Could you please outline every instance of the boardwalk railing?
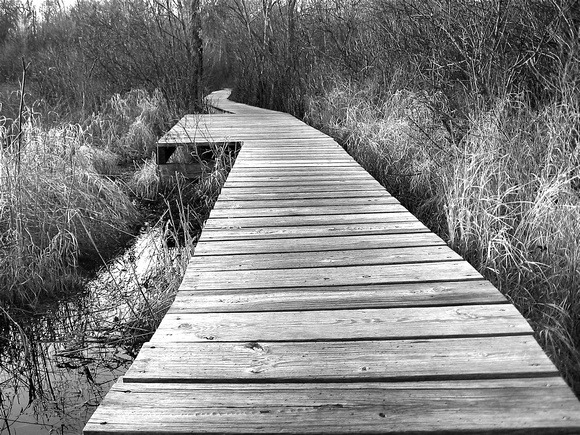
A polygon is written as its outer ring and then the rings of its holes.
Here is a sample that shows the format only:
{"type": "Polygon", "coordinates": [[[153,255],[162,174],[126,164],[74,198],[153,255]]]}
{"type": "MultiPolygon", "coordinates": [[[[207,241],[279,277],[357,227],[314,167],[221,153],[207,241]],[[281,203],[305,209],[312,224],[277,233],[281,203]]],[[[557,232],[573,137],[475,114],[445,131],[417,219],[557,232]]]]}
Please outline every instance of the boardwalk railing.
{"type": "Polygon", "coordinates": [[[244,144],[207,223],[173,305],[150,342],[146,344],[125,376],[113,387],[85,428],[85,434],[198,433],[580,433],[580,405],[533,337],[531,327],[491,284],[405,209],[329,137],[286,114],[233,103],[222,90],[211,96],[224,114],[184,117],[159,143],[168,146],[191,141],[191,137],[219,142],[238,141],[244,144]]]}

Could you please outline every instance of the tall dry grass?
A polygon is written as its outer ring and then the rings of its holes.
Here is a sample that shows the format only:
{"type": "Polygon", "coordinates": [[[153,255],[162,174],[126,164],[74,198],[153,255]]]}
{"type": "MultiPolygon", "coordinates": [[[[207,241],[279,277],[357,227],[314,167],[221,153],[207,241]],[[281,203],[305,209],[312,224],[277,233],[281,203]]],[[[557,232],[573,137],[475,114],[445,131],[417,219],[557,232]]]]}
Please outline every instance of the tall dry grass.
{"type": "Polygon", "coordinates": [[[573,387],[580,393],[580,236],[580,106],[573,94],[565,101],[533,109],[518,94],[499,98],[492,107],[479,105],[475,98],[469,103],[470,110],[459,119],[445,117],[451,110],[445,96],[392,89],[385,91],[372,85],[356,86],[346,82],[337,82],[321,95],[309,101],[307,119],[339,139],[350,153],[409,208],[444,238],[510,298],[532,325],[540,342],[573,387]]]}
{"type": "Polygon", "coordinates": [[[0,150],[0,230],[2,237],[0,248],[0,284],[3,298],[14,301],[20,299],[32,305],[43,296],[62,292],[77,281],[79,261],[90,261],[99,255],[99,250],[105,252],[133,231],[138,215],[130,199],[118,184],[99,175],[89,153],[98,152],[88,145],[79,129],[72,125],[46,130],[34,122],[28,122],[23,133],[21,150],[7,149],[0,150]]]}
{"type": "Polygon", "coordinates": [[[469,258],[511,298],[519,309],[534,325],[538,338],[566,376],[579,390],[580,372],[580,267],[580,150],[577,143],[580,121],[580,107],[572,102],[549,105],[537,112],[528,110],[521,101],[501,100],[493,109],[479,114],[471,122],[472,127],[461,143],[463,148],[450,169],[442,177],[442,192],[450,245],[469,258]]]}
{"type": "Polygon", "coordinates": [[[20,123],[3,118],[0,128],[0,286],[0,297],[7,302],[34,305],[42,298],[63,293],[82,285],[84,275],[80,265],[95,267],[135,233],[137,224],[141,221],[131,191],[120,181],[112,178],[130,170],[120,166],[124,163],[135,162],[150,155],[158,137],[171,116],[160,93],[149,94],[143,91],[132,91],[123,96],[114,95],[102,111],[76,123],[65,121],[46,124],[40,116],[28,108],[19,115],[24,127],[19,134],[13,127],[20,123]]]}

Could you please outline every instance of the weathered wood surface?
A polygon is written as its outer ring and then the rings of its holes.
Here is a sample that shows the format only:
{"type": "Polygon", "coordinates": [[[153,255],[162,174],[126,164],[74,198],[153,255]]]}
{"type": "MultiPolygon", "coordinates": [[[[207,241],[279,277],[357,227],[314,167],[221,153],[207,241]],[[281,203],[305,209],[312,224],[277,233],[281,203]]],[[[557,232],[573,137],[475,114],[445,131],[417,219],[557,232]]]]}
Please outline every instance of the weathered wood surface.
{"type": "Polygon", "coordinates": [[[557,371],[531,335],[523,336],[516,335],[507,337],[436,339],[425,338],[409,340],[375,340],[300,342],[212,342],[172,342],[160,344],[154,343],[146,344],[124,378],[126,382],[206,382],[211,383],[244,381],[255,382],[335,382],[439,380],[551,376],[558,375],[557,371]]]}
{"type": "Polygon", "coordinates": [[[577,418],[570,410],[571,392],[560,378],[464,381],[406,382],[355,384],[222,384],[215,385],[197,384],[155,384],[119,383],[112,388],[107,407],[99,410],[99,419],[90,425],[95,428],[100,421],[113,433],[133,434],[182,433],[186,434],[207,433],[311,433],[353,434],[410,433],[519,433],[576,433],[577,418]],[[123,407],[124,413],[121,419],[114,412],[115,406],[123,407]]]}
{"type": "Polygon", "coordinates": [[[428,232],[428,229],[421,223],[417,221],[398,221],[394,220],[389,223],[334,224],[334,225],[323,224],[316,226],[289,226],[253,227],[238,228],[228,227],[212,229],[205,229],[203,235],[203,241],[214,240],[260,239],[279,238],[290,238],[294,239],[306,237],[353,235],[368,235],[375,234],[379,235],[392,234],[403,234],[428,232]]]}
{"type": "Polygon", "coordinates": [[[444,241],[433,233],[426,232],[413,234],[413,238],[406,234],[366,235],[338,235],[334,237],[307,237],[291,239],[283,238],[266,238],[262,240],[213,240],[206,242],[205,238],[202,236],[196,248],[196,253],[203,255],[220,255],[254,253],[278,253],[321,251],[338,251],[348,249],[357,249],[361,250],[379,248],[444,245],[444,241]]]}
{"type": "Polygon", "coordinates": [[[533,337],[531,327],[502,294],[405,209],[331,139],[290,116],[228,101],[226,92],[213,93],[214,104],[226,114],[184,117],[160,142],[163,147],[190,142],[243,142],[242,149],[205,227],[173,305],[150,342],[145,345],[124,378],[114,386],[85,428],[85,434],[307,433],[318,434],[375,433],[518,433],[523,434],[580,433],[580,405],[533,337]]]}
{"type": "Polygon", "coordinates": [[[370,224],[375,223],[379,224],[389,222],[412,222],[417,220],[409,213],[404,211],[393,213],[352,213],[346,214],[312,215],[278,216],[272,217],[266,216],[225,218],[214,218],[207,221],[204,230],[209,228],[214,229],[268,228],[292,226],[305,227],[318,227],[322,225],[348,225],[354,227],[360,224],[370,224]]]}
{"type": "Polygon", "coordinates": [[[448,281],[457,280],[469,281],[481,279],[481,275],[464,261],[447,261],[436,263],[419,263],[387,265],[373,265],[284,269],[262,269],[260,264],[256,263],[257,267],[253,270],[243,270],[193,271],[194,267],[190,268],[184,277],[183,286],[192,290],[237,289],[286,288],[309,286],[313,287],[339,285],[365,285],[409,283],[430,281],[435,276],[439,279],[448,281]]]}
{"type": "Polygon", "coordinates": [[[497,336],[523,334],[529,335],[532,331],[529,325],[512,305],[478,305],[447,307],[430,307],[412,308],[328,310],[248,313],[169,314],[165,317],[151,342],[157,344],[168,342],[225,341],[231,342],[250,341],[307,341],[397,339],[479,336],[497,336]],[[381,327],[367,328],[368,323],[373,323],[381,327]],[[481,322],[491,318],[493,322],[481,322]]]}
{"type": "Polygon", "coordinates": [[[199,253],[194,259],[194,267],[199,271],[233,271],[238,270],[314,268],[344,266],[385,265],[438,262],[461,260],[460,256],[445,246],[436,246],[430,246],[366,249],[356,249],[336,251],[329,251],[322,255],[320,251],[312,252],[293,252],[258,254],[211,255],[207,256],[199,253]]]}
{"type": "Polygon", "coordinates": [[[433,282],[373,285],[309,287],[219,290],[184,290],[179,292],[169,312],[174,313],[275,312],[298,310],[308,311],[313,310],[375,308],[453,306],[473,304],[506,304],[506,299],[487,281],[460,281],[454,282],[441,280],[433,282]]]}

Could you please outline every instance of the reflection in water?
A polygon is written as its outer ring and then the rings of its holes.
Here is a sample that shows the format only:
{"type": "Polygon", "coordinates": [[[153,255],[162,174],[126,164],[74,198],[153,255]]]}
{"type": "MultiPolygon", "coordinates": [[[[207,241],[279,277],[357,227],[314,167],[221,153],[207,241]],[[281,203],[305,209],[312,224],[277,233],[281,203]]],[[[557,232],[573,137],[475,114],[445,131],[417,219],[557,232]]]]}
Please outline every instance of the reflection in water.
{"type": "Polygon", "coordinates": [[[92,413],[116,379],[124,374],[144,341],[148,339],[158,320],[170,302],[176,284],[167,280],[180,279],[182,250],[176,248],[168,249],[162,228],[144,231],[132,248],[101,271],[96,278],[87,284],[85,294],[44,307],[43,312],[32,315],[12,310],[8,312],[0,307],[0,433],[13,435],[48,434],[79,434],[92,413]]]}

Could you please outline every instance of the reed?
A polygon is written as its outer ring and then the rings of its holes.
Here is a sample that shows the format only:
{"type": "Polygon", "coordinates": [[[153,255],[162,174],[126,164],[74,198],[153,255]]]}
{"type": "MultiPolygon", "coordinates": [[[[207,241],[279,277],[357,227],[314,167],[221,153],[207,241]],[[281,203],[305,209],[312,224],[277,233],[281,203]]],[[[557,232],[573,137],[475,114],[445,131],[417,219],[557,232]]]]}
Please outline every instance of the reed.
{"type": "Polygon", "coordinates": [[[305,120],[336,138],[354,158],[378,180],[408,208],[424,220],[431,216],[431,225],[437,223],[431,212],[432,201],[436,198],[433,189],[438,185],[439,169],[449,158],[452,151],[443,141],[444,131],[437,125],[428,101],[420,94],[410,91],[393,89],[385,90],[372,81],[360,86],[348,81],[336,80],[320,96],[309,98],[305,120]]]}
{"type": "Polygon", "coordinates": [[[156,139],[156,132],[161,130],[171,117],[159,93],[149,94],[142,91],[133,91],[123,96],[114,96],[99,114],[94,114],[78,123],[67,121],[47,124],[27,106],[18,117],[21,128],[14,134],[13,122],[4,118],[0,132],[2,143],[0,156],[0,298],[7,302],[35,306],[39,300],[69,292],[83,285],[85,272],[107,258],[134,234],[141,219],[129,190],[121,181],[112,179],[126,170],[119,166],[122,162],[136,161],[150,154],[156,139]]]}
{"type": "Polygon", "coordinates": [[[579,152],[573,138],[579,135],[580,108],[571,104],[550,104],[536,113],[516,99],[503,99],[489,111],[480,113],[471,123],[472,127],[462,142],[463,150],[442,177],[442,193],[450,244],[459,252],[471,259],[515,304],[534,326],[539,340],[578,392],[580,388],[580,330],[578,320],[580,316],[580,301],[577,296],[580,280],[578,261],[580,257],[580,213],[579,152]]]}
{"type": "Polygon", "coordinates": [[[2,180],[0,191],[0,226],[3,236],[0,252],[2,269],[0,274],[2,297],[12,301],[19,300],[33,305],[41,296],[61,293],[77,280],[79,261],[91,261],[97,254],[95,246],[91,240],[96,240],[96,246],[104,252],[108,247],[117,245],[119,239],[131,233],[132,227],[137,221],[137,212],[130,199],[119,185],[97,173],[88,154],[91,148],[75,126],[67,126],[45,130],[34,122],[29,122],[24,129],[23,146],[19,154],[10,149],[4,149],[0,155],[0,172],[2,180]]]}
{"type": "Polygon", "coordinates": [[[155,200],[158,196],[162,182],[158,170],[154,154],[153,156],[145,160],[142,164],[138,166],[133,174],[130,184],[131,187],[135,196],[143,200],[147,200],[151,201],[155,200]]]}

